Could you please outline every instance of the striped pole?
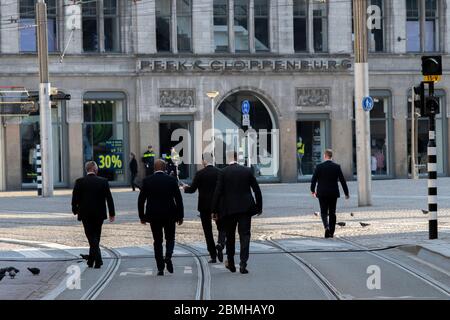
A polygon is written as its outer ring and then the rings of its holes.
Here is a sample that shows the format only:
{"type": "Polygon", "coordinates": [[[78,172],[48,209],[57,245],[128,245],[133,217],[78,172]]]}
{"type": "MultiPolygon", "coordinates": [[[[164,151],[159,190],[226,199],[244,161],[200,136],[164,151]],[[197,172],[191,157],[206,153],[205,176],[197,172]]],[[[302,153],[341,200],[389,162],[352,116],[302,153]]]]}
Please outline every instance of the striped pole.
{"type": "MultiPolygon", "coordinates": [[[[428,199],[429,221],[429,239],[433,240],[438,238],[438,222],[437,213],[438,209],[437,198],[437,159],[436,136],[436,127],[435,112],[429,112],[429,131],[428,156],[428,199]]],[[[429,93],[430,97],[434,97],[434,83],[430,82],[429,85],[429,93]]]]}
{"type": "Polygon", "coordinates": [[[39,143],[36,147],[36,161],[37,181],[37,188],[38,196],[42,196],[42,170],[41,151],[41,147],[39,143]]]}

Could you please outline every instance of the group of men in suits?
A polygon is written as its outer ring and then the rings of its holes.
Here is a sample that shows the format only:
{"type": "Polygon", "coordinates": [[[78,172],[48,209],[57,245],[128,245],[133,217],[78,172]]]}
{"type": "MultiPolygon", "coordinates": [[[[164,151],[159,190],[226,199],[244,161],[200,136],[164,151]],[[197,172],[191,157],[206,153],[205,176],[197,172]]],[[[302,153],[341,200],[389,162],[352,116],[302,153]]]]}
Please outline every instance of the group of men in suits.
{"type": "MultiPolygon", "coordinates": [[[[235,236],[237,228],[240,239],[240,273],[245,274],[249,272],[247,267],[251,234],[251,220],[253,216],[262,214],[263,202],[260,187],[251,169],[238,164],[236,151],[227,154],[228,166],[221,170],[213,166],[213,158],[211,154],[203,154],[203,169],[197,172],[191,186],[183,185],[184,193],[194,193],[199,190],[198,207],[208,251],[211,258],[210,263],[223,262],[223,249],[226,248],[227,260],[225,265],[232,273],[236,272],[235,257],[235,236]],[[212,228],[212,219],[216,222],[219,235],[217,245],[214,240],[212,228]]],[[[159,275],[164,275],[165,268],[170,273],[174,272],[172,257],[174,249],[176,224],[182,225],[184,216],[183,201],[177,179],[166,173],[166,161],[157,159],[154,163],[154,174],[145,178],[138,199],[138,209],[140,222],[144,225],[150,224],[154,242],[154,253],[159,275]],[[166,248],[164,256],[163,243],[166,239],[166,248]]],[[[115,208],[108,181],[98,176],[98,167],[95,162],[90,161],[85,164],[86,176],[77,180],[73,191],[72,204],[72,211],[83,224],[90,248],[87,263],[89,267],[100,268],[103,263],[100,248],[100,241],[103,222],[107,219],[106,204],[108,205],[110,223],[115,221],[115,208]]],[[[327,149],[324,155],[325,161],[316,168],[311,183],[312,196],[319,198],[326,239],[334,236],[336,220],[336,205],[339,195],[338,180],[342,184],[347,200],[350,194],[340,166],[332,161],[332,151],[327,149]]]]}

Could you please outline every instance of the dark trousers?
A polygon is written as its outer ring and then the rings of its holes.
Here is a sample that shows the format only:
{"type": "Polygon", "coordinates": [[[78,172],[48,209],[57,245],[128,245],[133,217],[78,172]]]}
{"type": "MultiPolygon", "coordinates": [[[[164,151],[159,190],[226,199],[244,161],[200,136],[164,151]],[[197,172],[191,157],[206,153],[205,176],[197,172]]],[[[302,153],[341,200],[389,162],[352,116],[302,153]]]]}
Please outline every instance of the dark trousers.
{"type": "MultiPolygon", "coordinates": [[[[213,234],[212,225],[212,221],[211,214],[205,213],[200,213],[201,221],[203,229],[207,247],[207,249],[212,259],[214,259],[217,257],[217,253],[213,234]]],[[[225,231],[220,220],[219,219],[216,223],[218,234],[218,239],[217,244],[221,245],[223,249],[225,246],[225,231]]]]}
{"type": "Polygon", "coordinates": [[[336,215],[337,197],[319,197],[319,201],[321,210],[321,215],[323,223],[325,229],[329,229],[329,230],[332,236],[335,232],[336,220],[336,215]]]}
{"type": "Polygon", "coordinates": [[[238,230],[240,241],[240,267],[246,267],[249,256],[249,250],[251,234],[251,215],[246,213],[243,214],[235,214],[224,217],[224,221],[226,233],[226,244],[227,258],[230,263],[234,263],[235,247],[235,241],[236,227],[238,230]]]}
{"type": "Polygon", "coordinates": [[[135,191],[135,188],[138,187],[135,183],[135,178],[136,180],[137,173],[131,173],[131,181],[130,183],[133,191],[135,191]]]}
{"type": "Polygon", "coordinates": [[[158,270],[160,271],[164,270],[163,240],[164,237],[166,241],[166,250],[165,259],[171,259],[173,254],[175,243],[175,236],[176,222],[173,220],[153,220],[150,222],[151,230],[153,235],[154,243],[154,252],[158,270]]]}
{"type": "Polygon", "coordinates": [[[154,166],[151,162],[150,164],[147,165],[146,163],[145,168],[146,176],[150,176],[153,175],[154,171],[154,166]]]}
{"type": "Polygon", "coordinates": [[[84,227],[85,233],[89,243],[90,248],[89,253],[88,264],[98,263],[102,263],[102,259],[100,247],[101,234],[102,230],[103,221],[87,221],[82,221],[84,227]]]}

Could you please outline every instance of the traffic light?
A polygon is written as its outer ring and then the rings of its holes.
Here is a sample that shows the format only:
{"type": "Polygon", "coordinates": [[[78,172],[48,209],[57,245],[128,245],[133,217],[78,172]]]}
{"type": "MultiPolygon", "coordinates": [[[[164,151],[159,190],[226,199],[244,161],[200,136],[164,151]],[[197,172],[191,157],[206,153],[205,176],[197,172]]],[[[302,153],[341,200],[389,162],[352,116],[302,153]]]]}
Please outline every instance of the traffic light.
{"type": "Polygon", "coordinates": [[[435,97],[428,97],[426,100],[426,105],[427,115],[436,115],[440,113],[440,111],[439,98],[435,97]]]}
{"type": "Polygon", "coordinates": [[[423,56],[422,59],[422,74],[425,76],[437,76],[442,75],[442,57],[440,56],[423,56]]]}
{"type": "Polygon", "coordinates": [[[426,108],[425,101],[425,88],[423,84],[423,82],[420,86],[414,87],[414,105],[416,110],[419,110],[421,116],[427,116],[426,113],[425,106],[426,108]]]}

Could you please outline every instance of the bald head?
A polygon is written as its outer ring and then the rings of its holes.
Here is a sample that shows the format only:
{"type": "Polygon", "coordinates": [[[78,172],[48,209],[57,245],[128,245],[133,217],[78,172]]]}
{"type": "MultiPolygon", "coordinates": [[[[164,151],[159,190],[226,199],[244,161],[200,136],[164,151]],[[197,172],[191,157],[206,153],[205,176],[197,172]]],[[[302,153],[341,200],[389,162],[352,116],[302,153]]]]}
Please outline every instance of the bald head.
{"type": "Polygon", "coordinates": [[[165,171],[166,167],[166,162],[164,160],[160,159],[159,159],[155,161],[154,166],[154,170],[157,171],[165,171]]]}

